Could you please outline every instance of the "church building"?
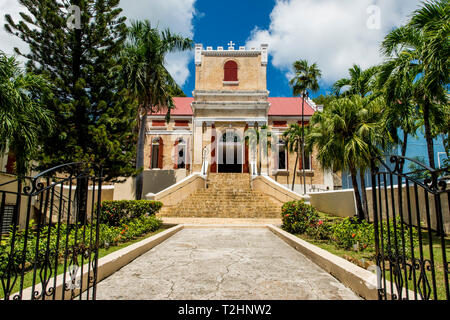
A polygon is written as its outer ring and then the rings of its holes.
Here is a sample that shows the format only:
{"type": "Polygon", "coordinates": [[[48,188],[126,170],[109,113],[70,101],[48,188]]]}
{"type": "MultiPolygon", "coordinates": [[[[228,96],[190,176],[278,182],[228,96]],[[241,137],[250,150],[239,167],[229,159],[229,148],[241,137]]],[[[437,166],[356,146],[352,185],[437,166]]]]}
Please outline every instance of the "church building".
{"type": "MultiPolygon", "coordinates": [[[[194,172],[200,172],[207,165],[210,172],[250,173],[266,175],[286,186],[292,184],[296,154],[288,152],[282,134],[293,123],[302,124],[302,97],[270,97],[267,84],[268,45],[263,44],[258,48],[235,47],[231,41],[228,47],[204,47],[200,44],[195,44],[195,87],[192,97],[174,97],[175,109],[171,111],[170,123],[165,122],[165,113],[149,114],[148,118],[145,154],[145,170],[153,171],[162,170],[172,172],[179,180],[194,172]]],[[[314,152],[306,155],[304,160],[298,159],[296,174],[296,191],[303,193],[303,162],[306,175],[307,191],[333,189],[333,179],[331,173],[322,170],[316,160],[314,152]]],[[[312,115],[322,109],[308,98],[304,103],[303,116],[304,122],[307,126],[312,115]]]]}

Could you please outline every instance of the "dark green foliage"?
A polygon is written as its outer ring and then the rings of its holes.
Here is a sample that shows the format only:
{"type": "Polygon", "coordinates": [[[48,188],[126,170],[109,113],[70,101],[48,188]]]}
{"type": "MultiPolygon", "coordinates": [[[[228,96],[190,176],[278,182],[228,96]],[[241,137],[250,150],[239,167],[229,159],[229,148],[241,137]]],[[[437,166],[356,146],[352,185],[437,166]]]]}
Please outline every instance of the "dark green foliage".
{"type": "Polygon", "coordinates": [[[47,108],[45,104],[46,99],[50,93],[49,82],[43,77],[28,73],[24,73],[17,60],[13,57],[8,57],[0,49],[0,156],[4,154],[7,148],[15,155],[16,161],[16,174],[21,176],[26,175],[29,169],[31,160],[35,157],[39,150],[41,140],[52,131],[55,125],[53,114],[47,108]]]}
{"type": "Polygon", "coordinates": [[[158,230],[162,224],[161,220],[157,219],[153,216],[143,216],[129,220],[127,224],[123,224],[116,226],[110,226],[106,224],[100,224],[100,236],[99,243],[101,247],[106,247],[117,244],[121,242],[125,242],[136,238],[144,234],[158,230]]]}
{"type": "MultiPolygon", "coordinates": [[[[76,226],[64,224],[41,228],[38,242],[38,230],[36,225],[31,220],[26,243],[25,238],[26,230],[16,231],[16,235],[14,243],[14,262],[11,266],[12,270],[16,269],[21,270],[24,246],[26,244],[25,261],[24,267],[26,272],[32,269],[35,265],[39,268],[43,266],[47,249],[47,242],[49,245],[49,259],[52,269],[57,259],[59,264],[64,263],[64,256],[67,248],[69,254],[72,258],[73,251],[78,254],[86,249],[94,250],[96,235],[96,226],[89,224],[76,226]],[[36,244],[39,248],[36,252],[36,244]],[[66,238],[68,232],[67,242],[66,238]]],[[[156,231],[161,227],[162,221],[152,216],[143,215],[128,220],[127,224],[120,224],[116,226],[111,226],[107,224],[99,224],[99,247],[104,248],[134,239],[147,233],[156,231]]],[[[12,230],[9,235],[3,238],[0,244],[0,277],[4,276],[7,269],[7,265],[10,258],[12,233],[12,230]]],[[[78,257],[80,264],[82,257],[78,257]]],[[[84,262],[88,262],[86,256],[84,262]]]]}
{"type": "Polygon", "coordinates": [[[319,217],[318,213],[315,208],[307,204],[302,200],[299,201],[293,201],[285,203],[282,208],[282,228],[287,231],[293,233],[304,233],[310,225],[314,225],[318,223],[319,217]]]}
{"type": "MultiPolygon", "coordinates": [[[[155,113],[159,111],[166,111],[166,121],[170,120],[170,110],[174,108],[174,104],[172,98],[173,95],[182,93],[182,91],[165,67],[165,58],[168,53],[173,52],[187,50],[192,48],[193,41],[178,34],[172,34],[168,28],[162,32],[151,26],[149,20],[144,21],[133,21],[128,31],[128,40],[120,54],[123,63],[117,66],[117,71],[120,75],[129,94],[133,98],[138,102],[137,112],[142,118],[138,126],[139,133],[137,149],[136,166],[136,170],[141,170],[144,165],[144,152],[145,134],[147,118],[147,113],[155,113]]],[[[136,178],[136,199],[140,200],[142,196],[143,178],[142,171],[136,178]]]]}
{"type": "Polygon", "coordinates": [[[334,224],[331,227],[332,232],[331,237],[336,245],[345,249],[352,249],[356,245],[359,250],[364,250],[370,245],[373,250],[374,246],[374,231],[373,224],[369,223],[364,220],[360,221],[354,218],[345,218],[334,224]]]}
{"type": "Polygon", "coordinates": [[[325,94],[327,95],[325,95],[322,94],[317,97],[312,99],[317,105],[323,105],[325,110],[327,107],[336,97],[333,95],[325,94]]]}
{"type": "Polygon", "coordinates": [[[306,230],[306,234],[311,237],[318,240],[326,240],[330,239],[332,231],[332,224],[328,223],[326,220],[320,219],[314,224],[310,224],[306,230]]]}
{"type": "Polygon", "coordinates": [[[119,201],[103,201],[100,207],[100,222],[106,224],[110,226],[117,226],[125,224],[136,218],[140,218],[144,216],[149,216],[154,215],[161,209],[162,203],[158,201],[140,200],[121,200],[119,201]]]}
{"type": "Polygon", "coordinates": [[[121,10],[118,6],[120,0],[82,0],[67,2],[48,0],[19,0],[20,4],[27,8],[31,15],[21,14],[22,20],[18,22],[6,15],[6,30],[21,38],[30,46],[30,53],[22,55],[28,59],[27,66],[28,71],[45,76],[51,81],[54,88],[52,98],[47,101],[47,106],[55,114],[57,126],[55,133],[43,141],[43,147],[38,159],[42,169],[65,163],[77,161],[91,161],[103,166],[106,180],[114,180],[118,177],[126,177],[136,174],[134,167],[136,136],[133,132],[135,125],[135,106],[120,82],[118,75],[111,72],[116,65],[122,63],[116,58],[123,47],[127,30],[124,17],[119,17],[121,10]],[[81,19],[81,29],[71,29],[67,26],[68,18],[67,10],[71,4],[79,6],[82,12],[81,19]]]}
{"type": "MultiPolygon", "coordinates": [[[[343,249],[361,251],[367,250],[373,252],[375,251],[375,235],[374,224],[366,221],[355,218],[321,218],[315,208],[304,203],[304,201],[292,201],[284,204],[282,208],[282,228],[287,231],[294,234],[305,234],[313,239],[332,242],[335,246],[343,249]]],[[[400,216],[395,221],[391,220],[388,225],[384,220],[379,227],[379,232],[383,239],[385,255],[395,255],[404,256],[407,258],[411,258],[411,245],[414,249],[418,244],[418,232],[416,227],[410,227],[406,224],[401,222],[400,216]],[[409,237],[410,228],[412,233],[412,243],[409,237]],[[403,253],[403,243],[405,243],[405,250],[403,253]],[[388,247],[388,239],[392,246],[388,247]]]]}

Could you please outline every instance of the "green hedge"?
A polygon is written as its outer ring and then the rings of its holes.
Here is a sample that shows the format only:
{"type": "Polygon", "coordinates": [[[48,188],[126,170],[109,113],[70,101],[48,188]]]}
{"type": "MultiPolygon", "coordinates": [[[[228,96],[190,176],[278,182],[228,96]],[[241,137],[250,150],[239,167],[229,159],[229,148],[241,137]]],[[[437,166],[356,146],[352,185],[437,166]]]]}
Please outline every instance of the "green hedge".
{"type": "MultiPolygon", "coordinates": [[[[25,244],[25,237],[26,230],[17,230],[14,243],[14,261],[11,267],[12,270],[21,268],[24,246],[26,245],[24,269],[27,271],[35,265],[40,268],[44,261],[47,245],[49,245],[49,259],[52,267],[57,259],[61,263],[65,254],[66,246],[69,251],[81,249],[84,247],[94,247],[96,236],[96,226],[88,224],[86,225],[67,225],[63,223],[59,225],[49,227],[45,226],[39,230],[39,242],[37,241],[38,230],[35,223],[31,221],[26,242],[25,244]]],[[[162,221],[152,216],[141,215],[143,216],[131,219],[125,224],[114,226],[110,226],[104,223],[99,225],[99,248],[111,246],[134,239],[147,233],[156,231],[161,227],[162,221]]],[[[11,253],[12,229],[9,235],[4,236],[0,244],[0,277],[4,276],[11,253]]]]}
{"type": "MultiPolygon", "coordinates": [[[[366,250],[375,251],[374,225],[364,220],[360,221],[356,218],[325,218],[321,219],[315,208],[307,204],[303,201],[292,201],[284,204],[282,208],[282,228],[287,231],[294,234],[305,234],[314,239],[319,240],[326,240],[338,247],[348,250],[356,250],[361,251],[366,250]]],[[[388,227],[386,221],[383,221],[383,227],[379,232],[383,239],[386,253],[409,256],[411,256],[411,246],[416,248],[418,241],[418,230],[414,227],[410,227],[403,223],[398,216],[395,222],[397,228],[394,228],[394,224],[391,220],[388,227]],[[413,236],[412,244],[409,238],[409,228],[410,228],[413,236]],[[391,247],[387,247],[388,237],[391,237],[391,247]],[[405,242],[405,252],[402,251],[403,245],[403,237],[405,242]],[[402,235],[402,226],[406,233],[404,237],[402,235]],[[397,246],[394,245],[395,234],[397,241],[397,246]]]]}
{"type": "Polygon", "coordinates": [[[282,207],[282,228],[287,231],[293,233],[305,233],[308,227],[317,223],[319,219],[319,215],[315,208],[307,204],[302,200],[298,201],[292,201],[285,203],[282,207]]]}
{"type": "Polygon", "coordinates": [[[162,208],[162,203],[158,201],[140,200],[121,200],[117,201],[103,201],[100,206],[100,223],[109,225],[110,226],[119,226],[125,224],[130,221],[136,218],[139,218],[143,216],[150,216],[155,214],[162,208]]]}

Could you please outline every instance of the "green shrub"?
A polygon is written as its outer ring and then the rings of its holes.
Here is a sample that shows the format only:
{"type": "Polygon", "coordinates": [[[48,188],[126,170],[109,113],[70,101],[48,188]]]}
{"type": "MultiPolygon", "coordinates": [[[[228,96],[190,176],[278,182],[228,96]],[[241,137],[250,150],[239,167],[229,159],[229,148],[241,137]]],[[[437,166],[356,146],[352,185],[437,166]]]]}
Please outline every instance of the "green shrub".
{"type": "Polygon", "coordinates": [[[100,245],[105,246],[115,245],[115,244],[128,241],[138,237],[146,233],[152,232],[157,230],[162,226],[162,221],[152,216],[140,216],[142,217],[135,218],[127,222],[127,224],[123,224],[119,226],[110,226],[106,224],[100,224],[100,236],[99,241],[100,245]]]}
{"type": "MultiPolygon", "coordinates": [[[[411,258],[411,244],[413,248],[418,247],[418,232],[416,227],[409,227],[407,224],[403,223],[404,236],[402,238],[402,225],[401,218],[397,217],[395,221],[395,228],[394,225],[394,221],[389,221],[389,228],[386,221],[382,221],[382,232],[384,251],[384,255],[392,255],[405,256],[405,258],[411,258]],[[412,232],[412,240],[411,242],[410,235],[410,228],[412,232]],[[403,252],[403,243],[405,247],[405,252],[403,252]],[[390,238],[390,246],[387,244],[390,238]]],[[[381,248],[381,242],[380,244],[380,250],[381,248]]],[[[381,230],[381,227],[378,228],[381,230]]]]}
{"type": "Polygon", "coordinates": [[[285,203],[282,207],[282,228],[288,232],[295,233],[305,233],[308,227],[316,225],[319,220],[319,215],[315,208],[307,204],[302,200],[298,201],[293,201],[285,203]]]}
{"type": "Polygon", "coordinates": [[[309,226],[306,230],[306,234],[311,237],[318,240],[327,240],[331,238],[332,232],[332,225],[323,220],[318,220],[316,224],[313,224],[309,226]]]}
{"type": "MultiPolygon", "coordinates": [[[[96,226],[91,224],[83,225],[67,225],[63,223],[59,225],[48,227],[49,226],[42,227],[39,231],[36,225],[31,220],[26,241],[25,236],[26,230],[16,230],[14,245],[14,254],[11,255],[12,233],[2,238],[0,245],[0,278],[4,276],[8,268],[8,263],[13,255],[14,261],[10,266],[11,270],[21,270],[23,259],[25,253],[25,262],[24,266],[25,271],[30,270],[35,264],[39,269],[45,261],[45,255],[47,251],[47,243],[49,248],[49,260],[52,268],[57,259],[61,262],[64,257],[67,245],[69,256],[73,250],[79,252],[83,251],[91,245],[91,249],[94,248],[96,236],[96,226]],[[25,244],[26,249],[24,254],[25,244]]],[[[114,227],[104,223],[99,224],[99,247],[114,245],[134,239],[144,234],[158,230],[163,222],[152,215],[141,214],[141,216],[130,219],[125,223],[114,227]]]]}
{"type": "Polygon", "coordinates": [[[359,250],[363,250],[374,247],[374,229],[373,224],[369,223],[365,220],[361,221],[355,218],[344,218],[339,222],[335,224],[331,227],[332,231],[332,238],[337,246],[341,247],[345,249],[352,249],[356,245],[359,250]]]}
{"type": "Polygon", "coordinates": [[[162,203],[158,201],[140,200],[121,200],[119,201],[103,201],[100,206],[100,223],[107,224],[111,226],[119,226],[127,223],[135,218],[139,218],[143,216],[150,216],[155,214],[162,208],[162,203]]]}
{"type": "MultiPolygon", "coordinates": [[[[365,221],[359,221],[354,218],[344,218],[341,222],[337,223],[332,226],[332,238],[336,245],[345,249],[350,249],[357,245],[358,250],[363,250],[367,249],[371,250],[375,250],[375,246],[374,225],[365,221]]],[[[380,234],[383,238],[385,255],[405,255],[405,259],[411,257],[411,242],[409,236],[409,227],[405,224],[403,224],[405,243],[405,252],[403,252],[402,222],[399,216],[395,221],[396,226],[394,229],[394,222],[391,220],[388,227],[386,221],[382,221],[383,227],[381,233],[381,228],[379,228],[380,234]],[[388,234],[392,245],[388,246],[388,234]],[[395,243],[395,235],[397,239],[397,243],[395,243]]],[[[418,236],[416,227],[412,227],[412,236],[413,234],[412,246],[415,247],[418,242],[418,236]]]]}

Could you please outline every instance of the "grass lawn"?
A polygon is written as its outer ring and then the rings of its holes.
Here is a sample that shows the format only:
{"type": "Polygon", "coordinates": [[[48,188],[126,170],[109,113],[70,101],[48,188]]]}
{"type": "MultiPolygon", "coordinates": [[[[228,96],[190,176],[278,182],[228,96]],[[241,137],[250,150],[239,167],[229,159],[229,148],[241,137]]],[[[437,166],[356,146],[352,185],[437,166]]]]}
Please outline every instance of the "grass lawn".
{"type": "MultiPolygon", "coordinates": [[[[371,265],[376,264],[374,250],[366,250],[360,251],[348,250],[337,246],[333,240],[317,240],[305,234],[296,234],[296,236],[334,254],[343,258],[366,269],[371,265]]],[[[435,268],[436,288],[437,296],[439,300],[446,300],[443,258],[440,238],[433,234],[432,239],[432,250],[435,268]]],[[[423,247],[423,259],[430,259],[430,247],[428,237],[428,232],[423,230],[422,235],[423,247]]],[[[411,277],[407,284],[409,289],[414,291],[414,280],[413,272],[415,272],[417,285],[420,275],[420,270],[413,270],[407,267],[407,277],[411,277]]],[[[319,213],[321,218],[332,223],[344,219],[339,217],[334,217],[323,213],[319,213]]],[[[427,270],[425,273],[428,279],[431,292],[430,299],[434,299],[434,291],[432,281],[432,272],[427,270]]],[[[450,258],[450,237],[445,237],[445,251],[447,262],[450,258]]],[[[392,277],[389,267],[388,261],[385,261],[386,271],[386,279],[390,280],[392,277]]],[[[420,248],[418,246],[414,248],[414,258],[420,258],[420,248]]],[[[403,279],[406,275],[402,269],[403,279]]],[[[415,299],[410,296],[409,299],[415,299]]],[[[406,261],[411,264],[411,261],[406,261]]]]}
{"type": "MultiPolygon", "coordinates": [[[[99,248],[99,259],[109,254],[133,244],[140,241],[157,234],[169,228],[162,226],[161,228],[153,232],[148,233],[140,236],[132,240],[115,245],[108,248],[99,248]]],[[[33,282],[33,272],[32,270],[25,273],[24,278],[23,287],[24,289],[32,286],[33,282]]],[[[13,292],[18,292],[20,289],[20,277],[19,275],[12,291],[13,292]]],[[[58,265],[57,271],[57,275],[64,273],[64,261],[58,265]]],[[[39,275],[40,270],[38,269],[36,273],[36,278],[35,285],[39,284],[41,281],[39,275]]],[[[0,284],[0,298],[4,298],[4,293],[2,288],[0,284]]],[[[48,286],[53,288],[53,280],[54,274],[53,274],[48,286]]],[[[84,259],[83,264],[87,263],[89,259],[84,259]]],[[[14,293],[10,296],[13,297],[14,293]]],[[[40,289],[41,288],[35,288],[40,289]]]]}

